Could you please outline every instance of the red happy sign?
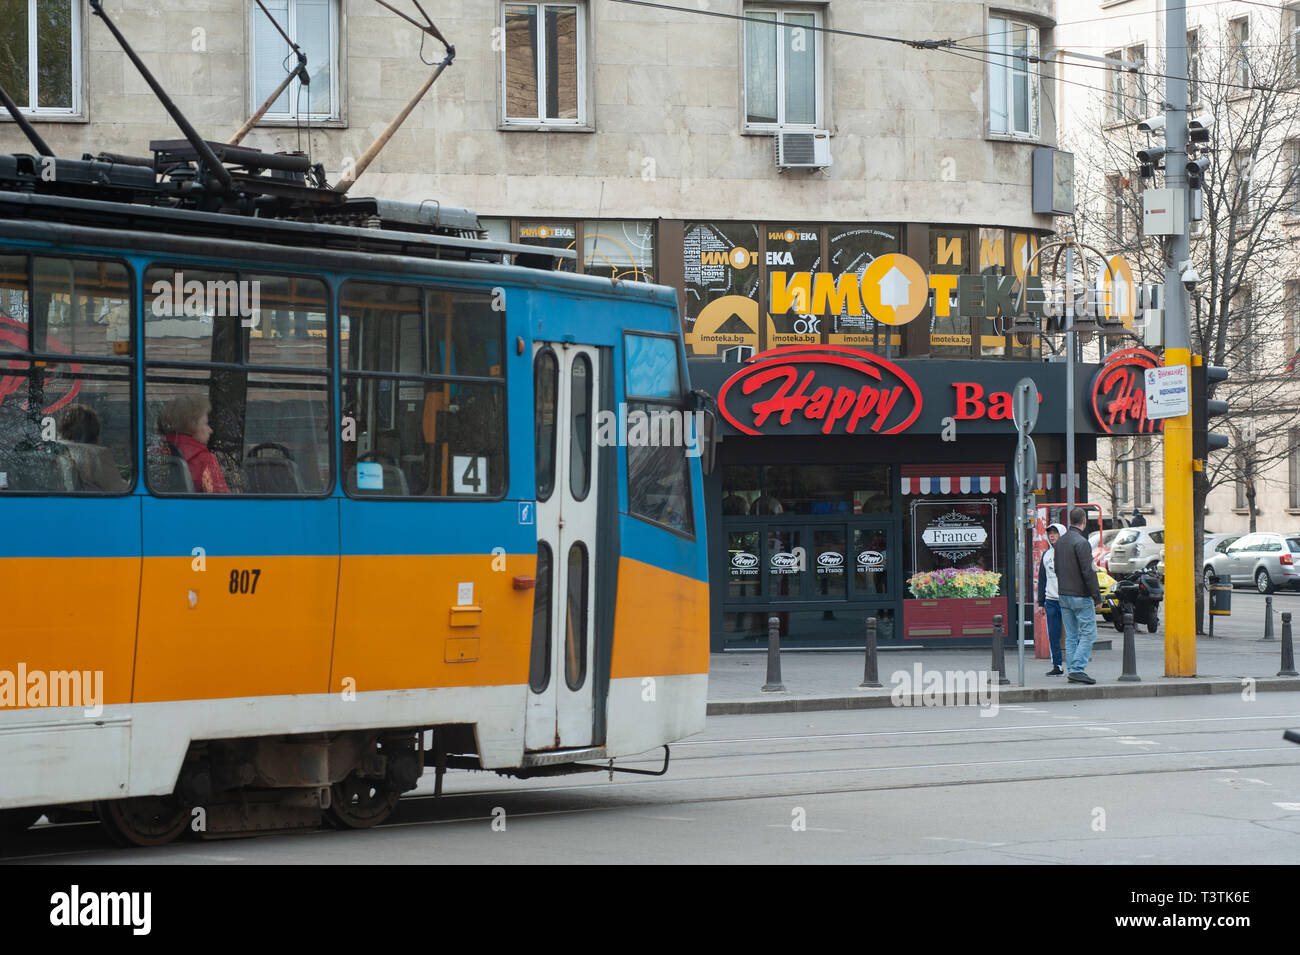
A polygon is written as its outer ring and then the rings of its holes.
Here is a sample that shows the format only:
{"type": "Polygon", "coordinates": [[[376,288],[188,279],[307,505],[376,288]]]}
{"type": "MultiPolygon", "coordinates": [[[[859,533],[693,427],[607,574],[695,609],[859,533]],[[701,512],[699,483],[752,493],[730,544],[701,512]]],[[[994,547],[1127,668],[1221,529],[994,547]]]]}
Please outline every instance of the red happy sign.
{"type": "Polygon", "coordinates": [[[1146,414],[1144,373],[1147,369],[1161,367],[1164,363],[1153,353],[1143,348],[1130,348],[1113,353],[1094,377],[1091,390],[1091,403],[1094,416],[1103,431],[1110,434],[1149,434],[1163,429],[1163,419],[1149,419],[1146,414]]]}
{"type": "Polygon", "coordinates": [[[740,432],[758,436],[766,428],[789,426],[797,412],[808,422],[821,422],[820,432],[830,435],[838,424],[843,424],[843,433],[899,434],[913,424],[921,413],[922,395],[914,380],[896,364],[875,355],[835,345],[790,345],[776,348],[750,358],[744,368],[726,380],[718,394],[718,407],[724,418],[740,432]],[[844,382],[845,375],[837,374],[835,385],[819,383],[818,373],[832,368],[846,369],[856,387],[844,382]]]}

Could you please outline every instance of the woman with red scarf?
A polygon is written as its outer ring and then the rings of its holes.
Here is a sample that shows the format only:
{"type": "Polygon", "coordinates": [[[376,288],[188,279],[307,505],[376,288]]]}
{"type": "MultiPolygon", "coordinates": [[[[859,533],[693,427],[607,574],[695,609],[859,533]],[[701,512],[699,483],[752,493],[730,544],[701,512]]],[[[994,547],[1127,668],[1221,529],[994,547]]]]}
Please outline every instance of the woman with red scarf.
{"type": "Polygon", "coordinates": [[[216,457],[206,446],[213,432],[207,420],[211,405],[205,397],[189,395],[173,399],[165,405],[158,418],[158,430],[180,453],[189,468],[195,491],[209,493],[230,493],[216,457]]]}

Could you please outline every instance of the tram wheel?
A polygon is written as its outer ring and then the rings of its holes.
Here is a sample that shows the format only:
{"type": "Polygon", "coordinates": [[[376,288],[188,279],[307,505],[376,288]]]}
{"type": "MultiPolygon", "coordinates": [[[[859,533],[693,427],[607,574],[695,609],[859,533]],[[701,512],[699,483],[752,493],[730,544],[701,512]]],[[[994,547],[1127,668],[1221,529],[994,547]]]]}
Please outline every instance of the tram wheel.
{"type": "Polygon", "coordinates": [[[332,785],[330,792],[330,806],[324,813],[327,823],[337,829],[363,829],[375,826],[385,821],[396,807],[400,794],[383,780],[367,779],[353,773],[341,781],[332,785]]]}
{"type": "Polygon", "coordinates": [[[164,845],[176,839],[185,829],[191,817],[189,810],[172,796],[151,796],[96,802],[97,815],[113,842],[122,847],[150,847],[164,845]]]}

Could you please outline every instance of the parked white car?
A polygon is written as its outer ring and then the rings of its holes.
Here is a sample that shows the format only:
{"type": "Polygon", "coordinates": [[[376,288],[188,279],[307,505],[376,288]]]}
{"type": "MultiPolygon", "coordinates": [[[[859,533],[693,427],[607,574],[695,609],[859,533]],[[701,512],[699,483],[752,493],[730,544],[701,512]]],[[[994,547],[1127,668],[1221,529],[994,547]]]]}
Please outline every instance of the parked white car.
{"type": "Polygon", "coordinates": [[[1108,570],[1112,577],[1144,570],[1154,570],[1160,558],[1164,540],[1164,527],[1143,526],[1126,528],[1119,531],[1111,542],[1108,570]]]}

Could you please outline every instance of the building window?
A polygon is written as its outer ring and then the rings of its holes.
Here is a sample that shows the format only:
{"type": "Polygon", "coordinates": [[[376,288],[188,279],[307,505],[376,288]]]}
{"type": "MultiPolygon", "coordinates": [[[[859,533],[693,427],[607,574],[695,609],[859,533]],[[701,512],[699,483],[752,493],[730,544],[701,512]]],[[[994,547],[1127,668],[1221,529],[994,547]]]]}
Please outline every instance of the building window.
{"type": "Polygon", "coordinates": [[[1254,170],[1254,157],[1248,150],[1237,150],[1232,153],[1232,161],[1236,179],[1234,189],[1232,213],[1241,220],[1238,232],[1243,232],[1251,219],[1254,194],[1253,174],[1254,170]]]}
{"type": "Polygon", "coordinates": [[[815,10],[746,6],[744,10],[746,18],[744,35],[745,61],[745,114],[747,127],[820,126],[823,96],[821,74],[822,50],[821,13],[815,10]]]}
{"type": "Polygon", "coordinates": [[[79,111],[80,67],[80,3],[75,0],[7,0],[0,4],[0,83],[23,111],[36,115],[71,115],[79,111]]]}
{"type": "Polygon", "coordinates": [[[1145,49],[1144,44],[1126,48],[1125,59],[1137,65],[1129,70],[1129,80],[1131,101],[1133,105],[1133,118],[1141,119],[1146,118],[1148,109],[1148,78],[1145,72],[1146,66],[1145,49]]]}
{"type": "Polygon", "coordinates": [[[1284,28],[1289,30],[1290,38],[1289,46],[1292,64],[1292,73],[1295,80],[1300,81],[1300,6],[1292,6],[1283,11],[1284,28]]]}
{"type": "MultiPolygon", "coordinates": [[[[273,121],[336,120],[340,115],[337,70],[339,40],[337,0],[264,0],[265,6],[278,25],[296,42],[306,57],[310,84],[306,87],[295,77],[265,113],[265,119],[273,121]]],[[[257,110],[284,80],[288,70],[294,67],[296,59],[274,24],[254,4],[250,7],[252,19],[252,111],[257,110]]]]}
{"type": "Polygon", "coordinates": [[[503,6],[502,78],[504,122],[534,125],[582,125],[586,122],[585,94],[586,78],[585,3],[508,3],[503,6]]]}
{"type": "Polygon", "coordinates": [[[1199,102],[1200,89],[1199,84],[1200,63],[1199,52],[1199,30],[1190,30],[1186,35],[1188,73],[1187,92],[1187,99],[1189,106],[1199,102]]]}
{"type": "Polygon", "coordinates": [[[1231,349],[1237,369],[1243,372],[1253,372],[1257,366],[1256,356],[1259,346],[1254,334],[1256,319],[1253,307],[1253,295],[1251,289],[1242,289],[1231,301],[1230,327],[1235,329],[1231,349]]]}
{"type": "Polygon", "coordinates": [[[1250,34],[1248,18],[1244,17],[1231,20],[1229,24],[1233,43],[1233,55],[1236,63],[1235,70],[1235,82],[1244,87],[1249,87],[1251,83],[1251,71],[1249,55],[1250,34]]]}
{"type": "Polygon", "coordinates": [[[1120,175],[1107,176],[1107,188],[1111,210],[1110,221],[1113,232],[1113,246],[1117,247],[1123,245],[1128,237],[1125,191],[1126,179],[1120,175]]]}
{"type": "Polygon", "coordinates": [[[1283,204],[1283,210],[1289,218],[1300,218],[1300,140],[1289,140],[1286,144],[1286,152],[1288,163],[1286,188],[1288,194],[1283,204]]]}
{"type": "Polygon", "coordinates": [[[1133,501],[1137,506],[1150,507],[1152,498],[1152,444],[1150,438],[1140,437],[1135,440],[1134,461],[1134,490],[1133,501]]]}
{"type": "MultiPolygon", "coordinates": [[[[1126,117],[1125,102],[1125,95],[1123,71],[1119,66],[1112,66],[1108,73],[1108,94],[1107,98],[1109,119],[1114,122],[1122,121],[1126,117]]],[[[1124,58],[1122,50],[1113,50],[1106,54],[1107,59],[1121,62],[1124,58]]]]}
{"type": "Polygon", "coordinates": [[[1122,459],[1118,462],[1117,469],[1116,487],[1117,491],[1116,498],[1122,504],[1127,504],[1130,500],[1129,477],[1129,461],[1126,459],[1122,459]]]}
{"type": "Polygon", "coordinates": [[[1300,428],[1291,428],[1288,433],[1289,443],[1288,466],[1288,509],[1300,509],[1300,428]]]}
{"type": "Polygon", "coordinates": [[[1027,23],[995,17],[990,17],[990,64],[989,71],[990,129],[992,133],[1039,137],[1039,87],[1038,70],[1030,68],[1031,58],[1037,58],[1039,50],[1039,36],[1037,27],[1027,23]]]}
{"type": "Polygon", "coordinates": [[[1294,281],[1287,281],[1285,285],[1283,308],[1283,345],[1284,357],[1288,360],[1284,371],[1289,374],[1294,370],[1296,363],[1296,352],[1297,312],[1300,308],[1300,282],[1294,281]]]}

